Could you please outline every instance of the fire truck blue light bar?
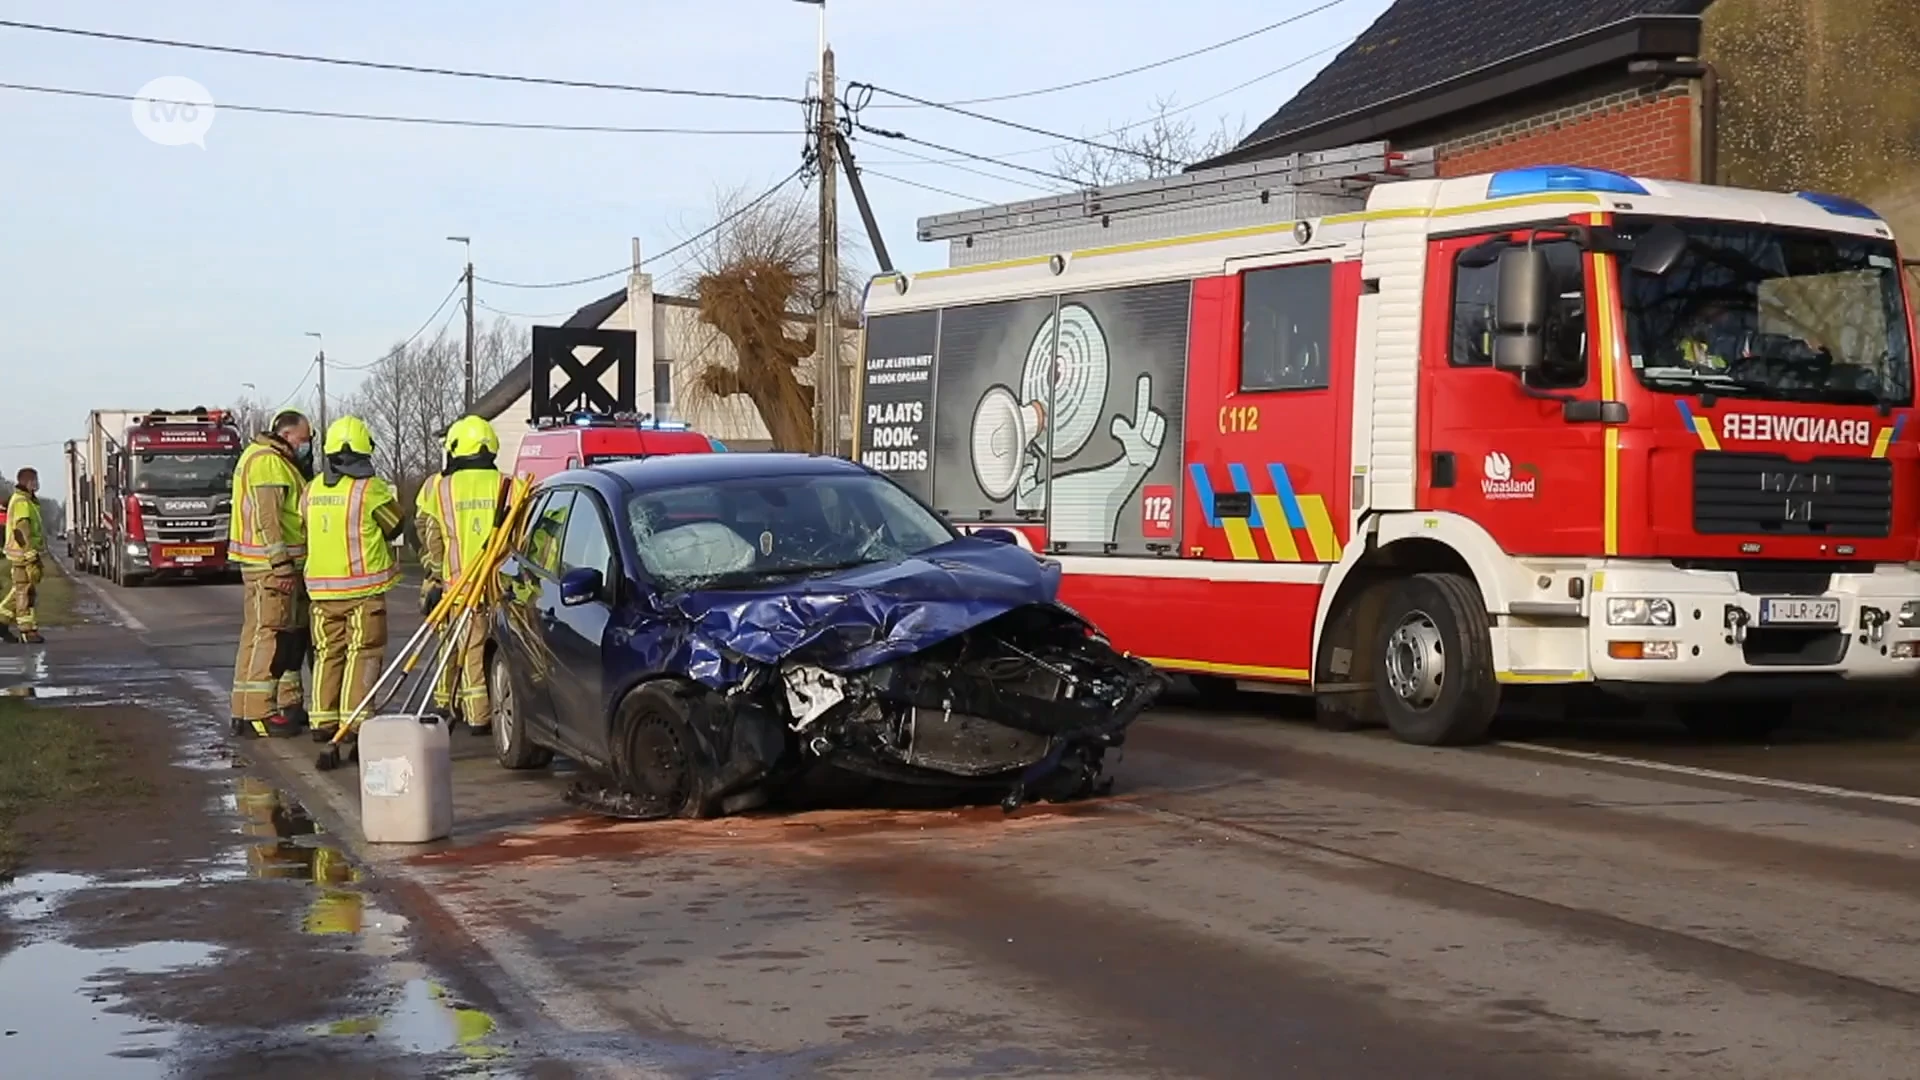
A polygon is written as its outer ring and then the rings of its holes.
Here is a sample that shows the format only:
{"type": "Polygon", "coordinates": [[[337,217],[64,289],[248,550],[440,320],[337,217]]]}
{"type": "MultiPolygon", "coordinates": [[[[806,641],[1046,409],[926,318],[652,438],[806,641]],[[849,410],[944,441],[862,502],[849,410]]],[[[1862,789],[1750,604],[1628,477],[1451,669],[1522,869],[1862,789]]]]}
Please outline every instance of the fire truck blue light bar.
{"type": "Polygon", "coordinates": [[[1803,191],[1795,192],[1797,196],[1836,215],[1852,217],[1878,221],[1882,220],[1879,214],[1863,204],[1844,197],[1824,193],[1803,191]]]}
{"type": "Polygon", "coordinates": [[[1646,195],[1650,193],[1639,182],[1626,175],[1606,170],[1569,166],[1538,166],[1497,172],[1489,181],[1487,199],[1499,199],[1520,196],[1570,191],[1631,195],[1646,195]]]}

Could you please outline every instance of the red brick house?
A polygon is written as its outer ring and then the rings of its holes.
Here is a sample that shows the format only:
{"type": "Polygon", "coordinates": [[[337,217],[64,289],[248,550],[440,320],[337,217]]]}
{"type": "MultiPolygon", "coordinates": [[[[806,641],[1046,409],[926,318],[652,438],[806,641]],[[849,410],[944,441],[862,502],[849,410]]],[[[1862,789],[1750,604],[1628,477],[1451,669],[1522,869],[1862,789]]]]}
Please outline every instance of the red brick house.
{"type": "Polygon", "coordinates": [[[1652,177],[1683,180],[1711,179],[1718,172],[1712,131],[1717,92],[1714,70],[1701,62],[1702,15],[1712,0],[1399,0],[1297,94],[1232,151],[1204,165],[1222,165],[1382,139],[1404,148],[1434,147],[1443,177],[1542,163],[1596,165],[1652,177]]]}

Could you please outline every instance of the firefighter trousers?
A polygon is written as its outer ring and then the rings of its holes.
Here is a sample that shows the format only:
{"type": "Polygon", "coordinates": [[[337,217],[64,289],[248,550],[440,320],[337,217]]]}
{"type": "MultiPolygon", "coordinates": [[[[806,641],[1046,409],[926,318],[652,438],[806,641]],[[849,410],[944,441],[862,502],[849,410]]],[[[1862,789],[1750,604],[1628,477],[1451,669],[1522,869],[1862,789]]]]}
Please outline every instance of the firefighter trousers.
{"type": "Polygon", "coordinates": [[[0,601],[0,623],[10,624],[22,632],[38,630],[36,612],[37,588],[42,576],[42,569],[37,559],[21,563],[9,563],[9,588],[4,599],[0,601]]]}
{"type": "Polygon", "coordinates": [[[485,727],[491,724],[491,710],[485,670],[485,648],[491,614],[484,608],[476,608],[468,621],[444,675],[436,685],[433,696],[435,704],[444,710],[457,701],[459,715],[472,727],[485,727]]]}
{"type": "Polygon", "coordinates": [[[272,570],[249,567],[242,570],[243,607],[241,631],[235,664],[230,715],[246,722],[262,721],[277,712],[299,711],[305,705],[300,670],[309,649],[305,588],[297,577],[292,592],[282,592],[269,584],[272,570]]]}
{"type": "Polygon", "coordinates": [[[346,600],[317,600],[312,603],[313,675],[313,697],[309,720],[315,729],[331,729],[343,722],[373,689],[382,671],[388,639],[386,596],[382,594],[346,600]]]}

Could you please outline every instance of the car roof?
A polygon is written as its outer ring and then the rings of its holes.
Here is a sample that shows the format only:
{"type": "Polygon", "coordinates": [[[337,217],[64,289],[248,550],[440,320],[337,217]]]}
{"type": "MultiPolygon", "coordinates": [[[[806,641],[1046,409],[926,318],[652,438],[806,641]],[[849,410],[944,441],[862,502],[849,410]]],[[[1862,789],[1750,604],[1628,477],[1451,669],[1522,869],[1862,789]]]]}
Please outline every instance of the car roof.
{"type": "Polygon", "coordinates": [[[547,484],[584,483],[606,490],[622,486],[633,492],[643,492],[744,478],[849,475],[871,475],[865,467],[848,460],[827,456],[796,453],[731,452],[710,454],[673,454],[572,470],[553,476],[547,484]]]}

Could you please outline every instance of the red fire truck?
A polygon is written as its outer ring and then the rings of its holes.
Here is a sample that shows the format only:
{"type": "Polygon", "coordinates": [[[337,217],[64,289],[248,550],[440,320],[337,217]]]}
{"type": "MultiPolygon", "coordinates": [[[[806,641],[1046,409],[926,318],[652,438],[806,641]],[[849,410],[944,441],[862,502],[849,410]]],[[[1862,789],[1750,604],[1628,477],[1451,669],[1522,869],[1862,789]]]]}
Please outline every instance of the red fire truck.
{"type": "Polygon", "coordinates": [[[860,424],[862,457],[960,525],[1016,540],[1064,567],[1063,597],[1134,653],[1213,686],[1315,693],[1323,721],[1349,727],[1383,723],[1412,743],[1457,744],[1482,740],[1503,693],[1536,685],[1675,699],[1680,717],[1704,732],[1757,735],[1780,721],[1795,697],[1894,684],[1920,673],[1920,574],[1911,323],[1895,239],[1874,211],[1842,197],[1730,190],[1561,166],[1434,180],[1430,159],[1376,143],[921,220],[921,238],[950,241],[950,268],[881,278],[870,291],[860,424]]]}
{"type": "Polygon", "coordinates": [[[87,438],[67,443],[69,491],[68,552],[75,567],[130,587],[155,577],[214,578],[228,575],[227,543],[232,477],[243,444],[238,428],[225,412],[202,407],[187,411],[96,410],[89,415],[87,438]]]}

